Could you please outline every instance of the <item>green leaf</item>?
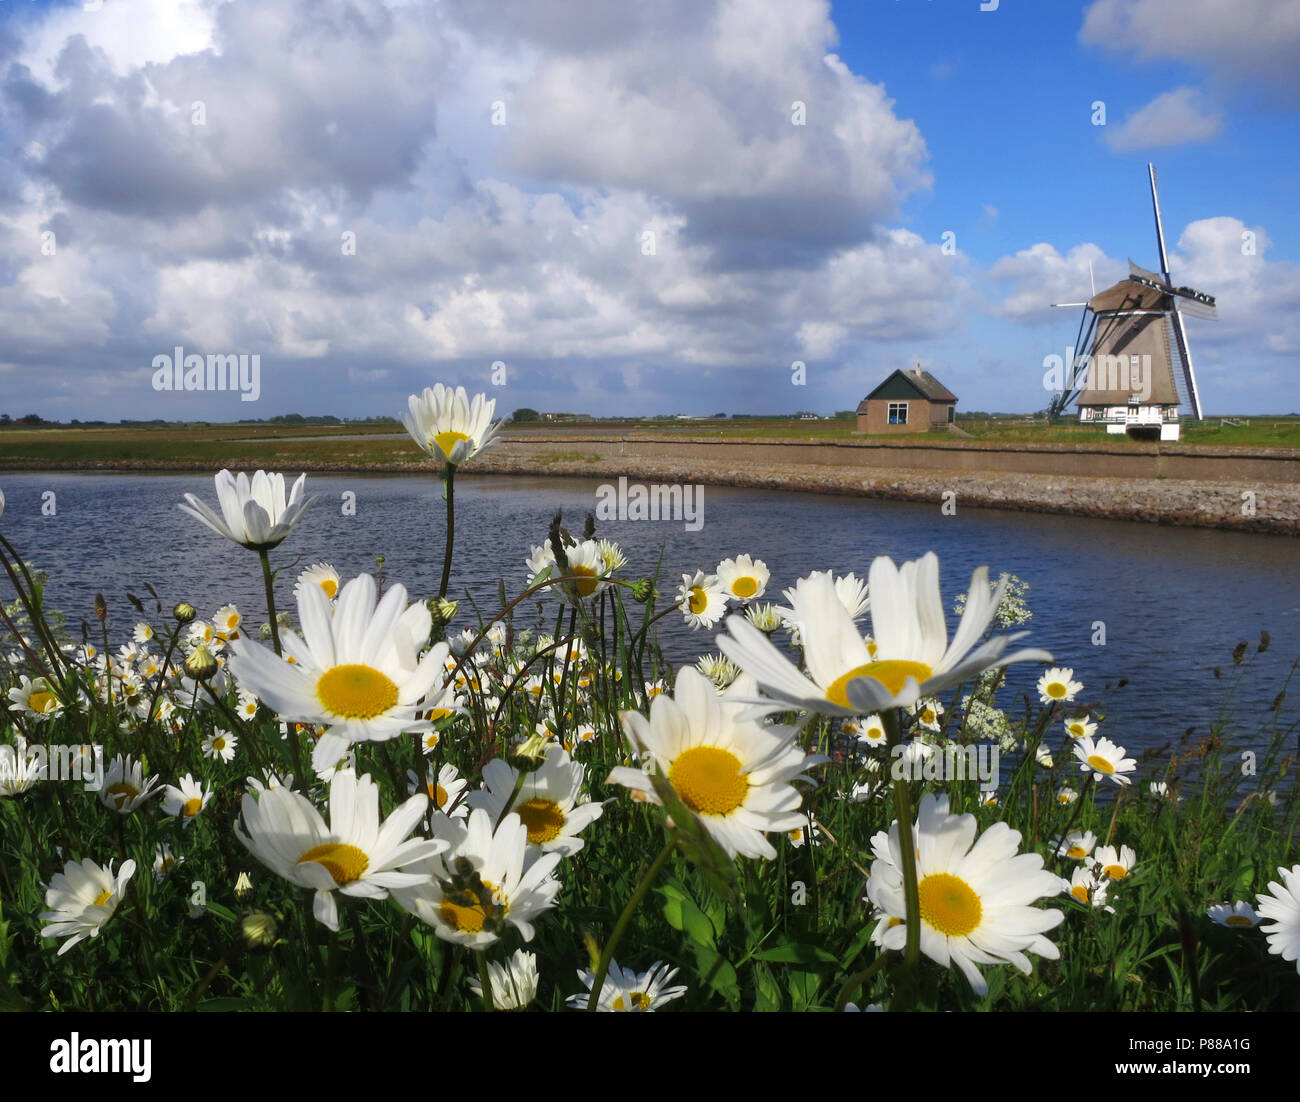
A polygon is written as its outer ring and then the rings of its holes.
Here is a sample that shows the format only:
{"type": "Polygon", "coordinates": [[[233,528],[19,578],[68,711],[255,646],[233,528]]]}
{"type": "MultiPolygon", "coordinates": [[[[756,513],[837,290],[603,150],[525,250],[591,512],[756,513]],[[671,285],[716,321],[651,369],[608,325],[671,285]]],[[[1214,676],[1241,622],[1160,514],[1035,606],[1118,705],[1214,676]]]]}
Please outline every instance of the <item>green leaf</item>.
{"type": "Polygon", "coordinates": [[[714,949],[702,945],[694,947],[697,963],[697,973],[701,981],[710,987],[725,999],[731,1009],[739,1009],[741,995],[737,975],[733,966],[714,949]]]}
{"type": "Polygon", "coordinates": [[[755,991],[754,1012],[780,1012],[782,1003],[781,990],[770,970],[762,965],[756,965],[752,972],[755,985],[755,991]]]}
{"type": "Polygon", "coordinates": [[[662,885],[658,890],[665,896],[664,916],[675,929],[685,932],[698,945],[715,947],[718,930],[706,914],[683,892],[675,886],[670,889],[662,885]]]}
{"type": "Polygon", "coordinates": [[[811,965],[824,963],[838,965],[839,961],[834,955],[815,945],[795,942],[764,950],[754,954],[755,959],[776,963],[791,963],[811,965]]]}
{"type": "Polygon", "coordinates": [[[221,904],[208,901],[205,905],[207,910],[214,915],[224,921],[230,923],[236,921],[236,916],[233,911],[221,904]]]}
{"type": "Polygon", "coordinates": [[[253,1000],[248,998],[232,996],[228,997],[218,997],[200,1002],[195,1009],[201,1012],[220,1012],[250,1009],[256,1005],[253,1000]]]}
{"type": "Polygon", "coordinates": [[[650,779],[655,791],[675,826],[679,849],[698,869],[711,890],[725,902],[737,903],[740,897],[739,879],[735,864],[711,836],[700,821],[685,805],[667,779],[656,773],[650,773],[650,779]]]}
{"type": "Polygon", "coordinates": [[[816,972],[798,971],[788,972],[788,984],[793,1004],[792,1009],[797,1012],[805,1010],[815,1003],[817,994],[822,982],[823,977],[816,972]]]}

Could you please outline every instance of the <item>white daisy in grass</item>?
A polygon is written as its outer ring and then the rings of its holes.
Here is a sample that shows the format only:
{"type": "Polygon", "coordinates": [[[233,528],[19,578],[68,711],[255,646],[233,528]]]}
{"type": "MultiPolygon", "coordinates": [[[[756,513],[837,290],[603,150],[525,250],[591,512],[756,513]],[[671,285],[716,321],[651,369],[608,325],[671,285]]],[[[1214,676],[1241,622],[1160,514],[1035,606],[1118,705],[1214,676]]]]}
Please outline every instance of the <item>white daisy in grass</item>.
{"type": "Polygon", "coordinates": [[[1073,680],[1073,668],[1051,668],[1038,679],[1037,688],[1042,703],[1047,704],[1062,702],[1073,702],[1078,694],[1084,687],[1082,683],[1073,680]]]}
{"type": "Polygon", "coordinates": [[[1067,734],[1071,739],[1090,738],[1096,733],[1097,725],[1085,715],[1066,719],[1064,725],[1067,734]]]}
{"type": "Polygon", "coordinates": [[[937,733],[941,728],[941,718],[944,713],[943,704],[936,698],[929,698],[918,701],[912,708],[912,714],[917,724],[926,730],[937,733]]]}
{"type": "Polygon", "coordinates": [[[456,818],[464,818],[468,813],[468,806],[462,797],[468,788],[468,781],[461,776],[455,765],[443,762],[435,778],[431,774],[426,777],[419,775],[413,770],[407,770],[408,794],[424,791],[430,800],[430,810],[444,813],[456,818]]]}
{"type": "Polygon", "coordinates": [[[1269,882],[1268,891],[1257,895],[1256,908],[1259,919],[1272,925],[1261,925],[1261,930],[1266,934],[1270,953],[1281,957],[1285,961],[1295,961],[1300,975],[1300,863],[1288,869],[1282,868],[1277,869],[1283,883],[1269,882]]]}
{"type": "MultiPolygon", "coordinates": [[[[611,960],[596,1008],[598,1012],[654,1012],[668,1002],[685,994],[688,988],[683,985],[667,986],[680,970],[656,961],[647,972],[638,974],[634,970],[621,968],[616,961],[611,960]]],[[[584,1009],[589,1001],[596,973],[579,970],[578,975],[588,992],[568,996],[567,1003],[571,1008],[584,1009]]]]}
{"type": "Polygon", "coordinates": [[[242,617],[234,603],[222,606],[214,613],[212,621],[217,633],[218,640],[228,640],[234,637],[238,631],[242,617]]]}
{"type": "Polygon", "coordinates": [[[701,674],[707,678],[720,690],[724,689],[730,685],[740,673],[739,668],[724,656],[716,654],[704,654],[697,660],[695,667],[701,674]]]}
{"type": "Polygon", "coordinates": [[[317,920],[336,932],[339,926],[335,891],[361,898],[385,898],[389,891],[414,888],[428,879],[425,873],[399,870],[399,866],[433,858],[447,848],[446,841],[408,837],[424,815],[428,800],[422,793],[405,801],[381,823],[378,786],[368,777],[339,771],[329,785],[329,826],[309,799],[282,786],[244,795],[241,805],[243,828],[236,822],[235,835],[262,864],[289,882],[315,891],[313,912],[317,920]]]}
{"type": "Polygon", "coordinates": [[[361,575],[343,586],[333,610],[320,588],[305,587],[298,602],[303,635],[286,630],[282,637],[285,659],[243,637],[232,642],[230,669],[239,682],[288,721],[328,725],[316,745],[312,761],[318,770],[334,765],[353,742],[386,741],[400,734],[429,731],[433,723],[420,717],[426,696],[441,693],[449,647],[440,642],[418,657],[429,636],[432,623],[430,612],[422,602],[406,607],[407,592],[399,583],[390,586],[376,605],[376,583],[370,575],[361,575]]]}
{"type": "Polygon", "coordinates": [[[268,550],[277,546],[288,536],[314,498],[304,498],[305,474],[298,476],[286,501],[284,475],[258,470],[252,478],[241,472],[237,476],[224,469],[214,477],[221,515],[217,514],[193,494],[184,494],[186,503],[177,506],[218,534],[249,549],[268,550]]]}
{"type": "Polygon", "coordinates": [[[1080,764],[1081,772],[1091,772],[1097,781],[1108,779],[1122,787],[1131,783],[1131,778],[1125,775],[1134,771],[1137,765],[1136,759],[1128,757],[1124,748],[1103,737],[1095,741],[1088,736],[1075,741],[1073,751],[1080,764]]]}
{"type": "Polygon", "coordinates": [[[1107,904],[1109,881],[1103,878],[1099,878],[1084,865],[1075,869],[1070,880],[1061,879],[1061,892],[1070,896],[1082,904],[1114,913],[1114,908],[1107,904]]]}
{"type": "Polygon", "coordinates": [[[1248,902],[1239,901],[1231,904],[1225,903],[1215,904],[1208,908],[1207,913],[1208,917],[1221,926],[1240,928],[1252,928],[1258,925],[1260,920],[1255,910],[1248,902]]]}
{"type": "Polygon", "coordinates": [[[870,569],[871,616],[877,652],[873,655],[836,594],[828,574],[802,580],[791,593],[793,602],[788,618],[800,627],[807,675],[801,672],[758,631],[740,617],[729,617],[730,636],[717,636],[719,649],[755,678],[766,695],[816,713],[849,715],[911,705],[990,669],[1025,660],[1051,660],[1045,651],[1027,649],[1005,655],[1006,647],[1023,633],[980,641],[996,609],[999,591],[989,592],[986,567],[977,569],[972,579],[973,596],[949,644],[939,589],[938,558],[932,552],[899,568],[887,557],[877,557],[870,569]]]}
{"type": "Polygon", "coordinates": [[[1149,783],[1148,788],[1149,794],[1154,798],[1162,800],[1169,800],[1175,803],[1181,802],[1181,797],[1177,795],[1176,791],[1171,790],[1167,782],[1156,782],[1154,781],[1149,783]]]}
{"type": "Polygon", "coordinates": [[[589,801],[582,791],[585,767],[572,761],[564,748],[556,743],[549,746],[539,769],[524,776],[521,784],[516,770],[498,757],[489,762],[482,769],[483,789],[469,794],[465,801],[471,809],[484,808],[497,822],[511,797],[510,811],[520,818],[527,831],[528,843],[545,851],[569,856],[581,850],[585,842],[577,835],[602,815],[603,804],[589,801]]]}
{"type": "MultiPolygon", "coordinates": [[[[516,951],[504,962],[487,962],[491,998],[494,1009],[501,1011],[521,1010],[527,1007],[536,996],[539,979],[536,956],[521,949],[516,951]]],[[[482,999],[483,994],[481,981],[476,977],[471,977],[468,982],[476,998],[482,999]]]]}
{"type": "Polygon", "coordinates": [[[255,720],[258,714],[260,703],[256,695],[244,689],[239,689],[237,696],[237,703],[235,709],[236,714],[246,720],[255,720]]]}
{"type": "Polygon", "coordinates": [[[394,900],[432,928],[439,938],[480,951],[498,941],[509,924],[516,927],[526,942],[534,937],[533,920],[552,906],[562,884],[551,875],[563,855],[557,852],[529,854],[528,831],[518,815],[510,812],[494,830],[492,815],[482,808],[473,810],[464,822],[438,814],[433,817],[433,835],[451,846],[445,853],[403,866],[406,871],[424,873],[422,884],[393,891],[394,900]]]}
{"type": "MultiPolygon", "coordinates": [[[[563,576],[576,578],[572,585],[580,599],[594,598],[608,585],[607,580],[611,572],[606,556],[599,543],[594,540],[584,540],[564,548],[569,572],[563,576]]],[[[552,578],[561,576],[557,570],[552,573],[552,578]]],[[[561,659],[565,648],[561,648],[561,659]]]]}
{"type": "Polygon", "coordinates": [[[525,562],[528,572],[528,587],[536,584],[540,574],[548,569],[554,572],[556,561],[550,540],[548,538],[542,545],[532,547],[530,553],[525,562]]]}
{"type": "MultiPolygon", "coordinates": [[[[756,691],[752,679],[742,676],[721,696],[694,669],[684,667],[678,675],[674,698],[662,694],[651,703],[649,718],[629,710],[619,714],[631,746],[638,754],[648,755],[655,768],[729,856],[775,858],[776,852],[764,834],[792,830],[804,824],[801,793],[793,787],[794,780],[808,780],[803,771],[827,759],[806,755],[796,742],[794,728],[766,727],[741,715],[752,710],[744,703],[756,691]]],[[[617,767],[610,772],[608,782],[623,785],[651,803],[660,802],[648,774],[639,768],[617,767]]]]}
{"type": "Polygon", "coordinates": [[[787,832],[787,836],[792,847],[801,849],[806,843],[815,846],[820,844],[819,840],[820,832],[817,824],[809,817],[805,817],[803,824],[787,832]]]}
{"type": "Polygon", "coordinates": [[[1052,769],[1054,764],[1054,760],[1048,748],[1045,744],[1041,743],[1035,749],[1035,759],[1037,764],[1046,769],[1052,769]]]}
{"type": "Polygon", "coordinates": [[[299,573],[295,585],[294,592],[295,600],[301,600],[301,594],[304,589],[312,587],[319,588],[330,601],[336,597],[341,586],[341,576],[330,563],[320,562],[307,567],[299,573]]]}
{"type": "Polygon", "coordinates": [[[728,596],[743,601],[748,601],[762,596],[770,579],[770,572],[763,560],[753,559],[749,554],[743,554],[733,558],[724,559],[718,566],[716,574],[719,584],[728,596]]]}
{"type": "Polygon", "coordinates": [[[147,623],[143,622],[139,622],[134,626],[133,633],[133,641],[139,644],[146,644],[155,638],[155,631],[153,627],[147,623]]]}
{"type": "Polygon", "coordinates": [[[1092,856],[1092,860],[1101,874],[1114,882],[1123,879],[1131,873],[1136,864],[1136,852],[1130,847],[1125,845],[1118,848],[1111,846],[1099,846],[1092,856]]]}
{"type": "Polygon", "coordinates": [[[1073,832],[1064,838],[1057,838],[1052,843],[1057,856],[1063,856],[1078,860],[1086,860],[1093,850],[1096,844],[1096,835],[1090,831],[1073,832]]]}
{"type": "Polygon", "coordinates": [[[283,778],[273,772],[267,771],[262,778],[250,776],[245,779],[248,787],[255,795],[259,796],[265,792],[280,789],[293,790],[294,774],[288,774],[283,778]]]}
{"type": "MultiPolygon", "coordinates": [[[[1060,878],[1043,868],[1043,858],[1037,853],[1017,854],[1022,836],[1002,822],[995,822],[976,840],[977,824],[973,815],[950,815],[948,797],[928,793],[922,796],[915,828],[921,924],[920,950],[943,967],[957,964],[977,994],[986,995],[988,987],[976,964],[1011,963],[1026,975],[1032,970],[1026,952],[1058,960],[1060,950],[1043,935],[1064,920],[1063,911],[1033,906],[1039,899],[1054,897],[1060,892],[1060,878]]],[[[883,831],[871,839],[875,856],[867,886],[867,897],[889,918],[902,919],[906,913],[898,823],[894,821],[887,836],[883,831]]],[[[903,949],[906,941],[906,921],[899,921],[883,930],[882,943],[889,950],[903,949]]]]}
{"type": "Polygon", "coordinates": [[[884,747],[887,743],[887,736],[882,719],[878,713],[874,713],[859,720],[853,721],[856,725],[856,735],[859,741],[871,747],[884,747]]]}
{"type": "Polygon", "coordinates": [[[17,735],[13,746],[0,744],[0,797],[15,797],[31,789],[36,784],[45,778],[45,770],[42,766],[41,758],[35,753],[29,753],[27,740],[23,736],[17,735]]]}
{"type": "Polygon", "coordinates": [[[10,701],[9,710],[21,713],[26,719],[41,721],[57,716],[63,709],[63,705],[46,679],[40,677],[32,679],[20,674],[20,685],[9,690],[8,695],[10,701]]]}
{"type": "Polygon", "coordinates": [[[697,571],[694,575],[682,574],[683,582],[678,588],[677,603],[682,612],[687,624],[693,628],[710,627],[717,623],[726,613],[726,594],[716,576],[697,571]]]}
{"type": "Polygon", "coordinates": [[[433,458],[457,466],[496,444],[500,424],[491,423],[496,401],[482,393],[476,394],[471,401],[463,385],[454,389],[439,382],[432,387],[426,387],[422,394],[408,397],[408,410],[400,415],[402,423],[414,441],[433,458]]]}
{"type": "Polygon", "coordinates": [[[102,785],[96,791],[100,801],[104,806],[121,814],[128,814],[143,804],[147,800],[162,793],[157,787],[159,780],[157,774],[145,778],[142,763],[127,755],[116,755],[105,771],[102,785]]]}
{"type": "Polygon", "coordinates": [[[1057,793],[1056,799],[1058,804],[1063,805],[1068,805],[1074,802],[1078,797],[1078,792],[1067,786],[1063,786],[1057,793]]]}
{"type": "Polygon", "coordinates": [[[180,779],[179,786],[166,785],[164,791],[163,810],[165,814],[176,816],[187,826],[193,822],[212,797],[212,792],[204,790],[201,782],[194,779],[189,773],[180,779]]]}
{"type": "MultiPolygon", "coordinates": [[[[626,557],[618,543],[604,538],[597,541],[601,556],[605,564],[607,574],[612,573],[626,564],[626,557]]],[[[504,625],[497,625],[502,627],[502,635],[504,638],[504,625]]]]}
{"type": "Polygon", "coordinates": [[[42,937],[69,937],[57,952],[61,956],[86,937],[97,937],[103,925],[112,917],[124,896],[127,884],[136,870],[136,862],[127,859],[115,875],[112,860],[104,867],[88,859],[82,862],[70,861],[52,878],[45,893],[45,905],[50,909],[40,914],[41,920],[48,923],[40,932],[42,937]]]}
{"type": "Polygon", "coordinates": [[[227,763],[233,760],[238,743],[237,736],[226,730],[218,728],[214,730],[212,734],[204,738],[202,745],[202,751],[204,756],[214,760],[218,758],[227,763]]]}
{"type": "Polygon", "coordinates": [[[170,845],[165,843],[159,843],[156,849],[152,870],[156,880],[160,882],[166,879],[180,864],[184,862],[185,858],[175,856],[170,845]]]}

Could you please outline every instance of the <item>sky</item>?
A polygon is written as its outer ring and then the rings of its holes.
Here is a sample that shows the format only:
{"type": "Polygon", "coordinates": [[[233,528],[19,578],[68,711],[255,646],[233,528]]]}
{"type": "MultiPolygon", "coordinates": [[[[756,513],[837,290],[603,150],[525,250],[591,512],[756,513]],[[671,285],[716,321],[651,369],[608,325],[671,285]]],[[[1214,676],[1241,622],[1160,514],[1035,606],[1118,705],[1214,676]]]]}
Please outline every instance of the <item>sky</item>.
{"type": "Polygon", "coordinates": [[[1299,411],[1300,2],[1286,0],[652,0],[634,5],[598,0],[0,0],[0,412],[64,420],[265,418],[290,413],[361,417],[398,413],[408,395],[438,381],[489,394],[500,417],[520,407],[608,416],[850,410],[892,370],[920,363],[959,396],[959,409],[1032,412],[1048,405],[1045,358],[1069,354],[1081,311],[1049,305],[1088,297],[1090,260],[1098,288],[1158,261],[1146,166],[1156,163],[1172,279],[1218,297],[1218,319],[1186,322],[1203,402],[1209,414],[1299,411]],[[177,348],[186,356],[249,356],[242,390],[164,389],[177,348]]]}

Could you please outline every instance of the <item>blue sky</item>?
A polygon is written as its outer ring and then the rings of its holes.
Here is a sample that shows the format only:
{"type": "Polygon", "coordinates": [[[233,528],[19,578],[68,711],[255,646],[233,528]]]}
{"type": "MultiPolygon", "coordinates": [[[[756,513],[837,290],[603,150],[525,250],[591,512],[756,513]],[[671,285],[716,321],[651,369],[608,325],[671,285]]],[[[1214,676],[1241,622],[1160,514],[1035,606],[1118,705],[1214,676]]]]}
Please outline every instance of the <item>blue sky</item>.
{"type": "Polygon", "coordinates": [[[1004,0],[982,12],[979,0],[664,0],[631,8],[589,0],[278,0],[117,0],[75,5],[0,1],[0,412],[66,419],[265,417],[290,412],[360,416],[397,411],[409,393],[440,380],[490,392],[502,414],[520,406],[613,415],[849,409],[889,371],[919,360],[960,396],[961,408],[1031,411],[1046,405],[1043,358],[1066,353],[1079,315],[1046,304],[1084,297],[1091,259],[1100,286],[1157,260],[1145,165],[1156,162],[1174,279],[1219,297],[1219,321],[1188,323],[1203,397],[1209,413],[1288,412],[1295,407],[1300,261],[1295,215],[1300,6],[1287,0],[1004,0]],[[256,402],[223,392],[162,393],[153,386],[154,359],[178,347],[200,355],[258,355],[262,374],[256,402]]]}

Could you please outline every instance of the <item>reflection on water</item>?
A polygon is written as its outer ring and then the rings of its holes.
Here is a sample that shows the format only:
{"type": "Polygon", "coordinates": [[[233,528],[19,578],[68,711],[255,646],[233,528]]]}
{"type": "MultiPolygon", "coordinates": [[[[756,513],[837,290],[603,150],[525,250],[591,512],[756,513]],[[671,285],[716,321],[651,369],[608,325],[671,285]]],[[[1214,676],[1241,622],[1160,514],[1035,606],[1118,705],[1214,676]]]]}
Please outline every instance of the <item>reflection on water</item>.
{"type": "MultiPolygon", "coordinates": [[[[876,554],[907,560],[934,549],[941,558],[944,599],[949,608],[977,565],[1016,574],[1030,584],[1031,642],[1074,668],[1091,701],[1107,682],[1130,681],[1101,706],[1111,719],[1104,730],[1129,746],[1151,746],[1213,720],[1221,706],[1234,644],[1268,630],[1274,639],[1230,704],[1245,730],[1254,730],[1300,650],[1300,575],[1294,539],[958,507],[956,516],[942,516],[937,505],[706,487],[703,528],[692,533],[679,521],[608,523],[599,532],[620,542],[628,555],[627,578],[654,571],[662,553],[662,590],[672,594],[683,572],[714,568],[720,558],[746,552],[765,560],[774,577],[768,600],[812,568],[864,574],[876,554]],[[1217,665],[1226,669],[1223,682],[1209,672],[1217,665]]],[[[44,473],[0,476],[8,505],[0,526],[27,558],[50,572],[47,603],[68,613],[71,624],[92,619],[91,603],[98,590],[109,600],[112,635],[123,640],[137,617],[123,595],[152,581],[167,606],[184,597],[208,615],[229,599],[260,624],[265,618],[256,556],[218,537],[175,508],[186,491],[216,505],[210,476],[44,473]],[[55,516],[42,516],[42,493],[55,492],[55,516]]],[[[279,600],[289,604],[295,572],[317,561],[329,561],[345,576],[375,569],[375,555],[383,554],[387,577],[423,597],[437,590],[444,536],[440,484],[433,476],[309,476],[308,491],[321,495],[292,537],[271,554],[281,573],[279,600]],[[342,515],[344,492],[356,493],[355,516],[342,515]]],[[[457,549],[451,596],[463,598],[467,589],[483,611],[495,610],[497,578],[516,594],[525,582],[524,558],[542,540],[556,508],[576,534],[595,502],[596,480],[461,475],[457,483],[457,549]]],[[[712,632],[694,632],[669,616],[660,635],[669,658],[684,663],[713,648],[712,632]]],[[[1028,666],[1013,675],[1012,686],[1031,693],[1035,674],[1028,666]]]]}

